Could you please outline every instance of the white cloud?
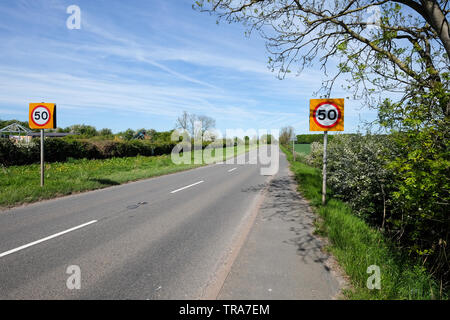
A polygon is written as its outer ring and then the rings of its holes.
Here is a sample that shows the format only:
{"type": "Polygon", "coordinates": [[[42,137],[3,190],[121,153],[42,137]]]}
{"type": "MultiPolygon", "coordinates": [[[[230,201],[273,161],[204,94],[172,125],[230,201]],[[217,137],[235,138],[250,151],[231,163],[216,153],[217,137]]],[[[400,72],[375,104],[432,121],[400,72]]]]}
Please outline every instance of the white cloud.
{"type": "MultiPolygon", "coordinates": [[[[116,3],[94,10],[96,4],[92,2],[80,2],[82,13],[82,30],[69,31],[64,28],[66,15],[64,2],[54,0],[50,4],[43,1],[31,2],[23,1],[21,12],[0,4],[0,12],[10,21],[19,26],[38,12],[45,12],[48,19],[32,20],[32,25],[24,25],[16,30],[4,22],[0,22],[0,32],[8,31],[0,45],[0,108],[22,114],[21,107],[32,101],[53,101],[70,112],[88,113],[94,110],[108,111],[112,122],[126,109],[129,113],[143,114],[174,119],[182,110],[210,115],[228,127],[235,124],[258,127],[278,127],[290,124],[299,129],[304,127],[308,101],[320,86],[323,78],[322,72],[313,69],[305,70],[299,77],[289,76],[281,82],[267,68],[263,42],[254,38],[245,40],[238,26],[208,24],[206,16],[196,12],[194,20],[185,16],[185,12],[173,3],[161,1],[157,11],[148,10],[149,3],[141,2],[145,9],[116,3]],[[117,16],[127,18],[126,23],[116,23],[117,16]]],[[[353,112],[358,102],[349,102],[348,112],[353,112]]],[[[334,94],[344,94],[342,90],[335,90],[334,94]]]]}

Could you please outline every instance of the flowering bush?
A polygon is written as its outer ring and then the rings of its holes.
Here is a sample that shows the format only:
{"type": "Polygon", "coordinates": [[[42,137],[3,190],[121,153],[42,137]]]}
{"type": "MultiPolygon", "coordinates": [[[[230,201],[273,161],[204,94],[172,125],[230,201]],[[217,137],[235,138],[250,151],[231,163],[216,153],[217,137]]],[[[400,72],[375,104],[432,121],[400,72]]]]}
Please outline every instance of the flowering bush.
{"type": "Polygon", "coordinates": [[[305,158],[305,162],[309,165],[318,168],[322,166],[323,156],[323,144],[320,142],[312,142],[310,148],[310,152],[305,158]]]}
{"type": "MultiPolygon", "coordinates": [[[[354,213],[373,225],[381,229],[412,257],[420,258],[430,271],[438,275],[442,280],[445,286],[449,276],[449,237],[450,221],[448,213],[449,193],[449,177],[448,128],[429,128],[419,132],[399,133],[388,135],[335,135],[333,140],[328,143],[327,160],[327,183],[334,196],[340,198],[349,203],[354,213]]],[[[318,168],[322,168],[323,145],[315,141],[311,146],[311,153],[304,159],[308,164],[318,168]]]]}

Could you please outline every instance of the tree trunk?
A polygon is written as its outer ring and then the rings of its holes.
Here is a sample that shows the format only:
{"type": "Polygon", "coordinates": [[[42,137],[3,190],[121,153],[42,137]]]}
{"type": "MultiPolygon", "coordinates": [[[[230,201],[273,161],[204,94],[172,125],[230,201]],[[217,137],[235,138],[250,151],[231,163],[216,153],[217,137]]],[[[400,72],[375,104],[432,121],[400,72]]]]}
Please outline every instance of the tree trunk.
{"type": "Polygon", "coordinates": [[[445,16],[436,1],[430,0],[421,0],[423,10],[426,16],[425,19],[430,23],[431,27],[435,30],[443,44],[449,58],[450,60],[450,31],[449,24],[445,16]]]}

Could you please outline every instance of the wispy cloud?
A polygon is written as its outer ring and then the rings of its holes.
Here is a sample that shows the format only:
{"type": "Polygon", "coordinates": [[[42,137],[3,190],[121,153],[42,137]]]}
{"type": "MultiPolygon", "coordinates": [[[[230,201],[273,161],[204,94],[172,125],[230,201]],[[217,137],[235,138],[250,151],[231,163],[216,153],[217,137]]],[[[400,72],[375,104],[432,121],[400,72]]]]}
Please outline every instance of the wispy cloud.
{"type": "MultiPolygon", "coordinates": [[[[123,2],[97,1],[78,1],[82,12],[82,30],[65,29],[66,9],[70,2],[63,0],[16,0],[0,2],[0,13],[3,18],[0,24],[0,118],[20,115],[26,120],[26,105],[32,101],[55,101],[62,112],[60,125],[68,125],[88,119],[91,124],[122,130],[128,127],[154,127],[158,129],[170,129],[182,110],[216,117],[219,128],[278,127],[292,124],[298,131],[307,131],[308,102],[323,80],[322,73],[316,69],[307,70],[298,77],[290,76],[281,82],[267,68],[263,41],[255,37],[246,40],[240,25],[216,25],[213,17],[195,12],[190,7],[191,1],[136,1],[131,5],[123,2]]],[[[357,110],[358,102],[351,101],[347,110],[357,116],[362,112],[357,110]]]]}

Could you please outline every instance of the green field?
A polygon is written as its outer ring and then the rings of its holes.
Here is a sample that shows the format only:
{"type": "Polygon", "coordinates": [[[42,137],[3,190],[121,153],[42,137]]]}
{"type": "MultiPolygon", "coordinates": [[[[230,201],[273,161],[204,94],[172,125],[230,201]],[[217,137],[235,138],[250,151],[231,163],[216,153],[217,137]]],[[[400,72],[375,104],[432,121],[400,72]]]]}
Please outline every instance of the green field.
{"type": "MultiPolygon", "coordinates": [[[[89,160],[83,159],[64,162],[46,163],[45,168],[45,186],[40,188],[40,164],[5,167],[0,167],[0,208],[10,207],[18,204],[27,203],[90,190],[98,189],[131,181],[172,173],[197,167],[211,162],[205,154],[206,161],[202,164],[173,164],[170,155],[148,157],[144,156],[117,158],[102,160],[89,160]]],[[[245,152],[243,148],[238,151],[236,147],[224,148],[224,158],[230,156],[229,152],[234,150],[235,155],[245,152]]],[[[195,152],[202,157],[201,150],[195,152]]],[[[190,158],[194,157],[193,151],[190,158]]]]}
{"type": "Polygon", "coordinates": [[[295,150],[297,153],[308,154],[310,153],[310,144],[295,144],[295,150]]]}

